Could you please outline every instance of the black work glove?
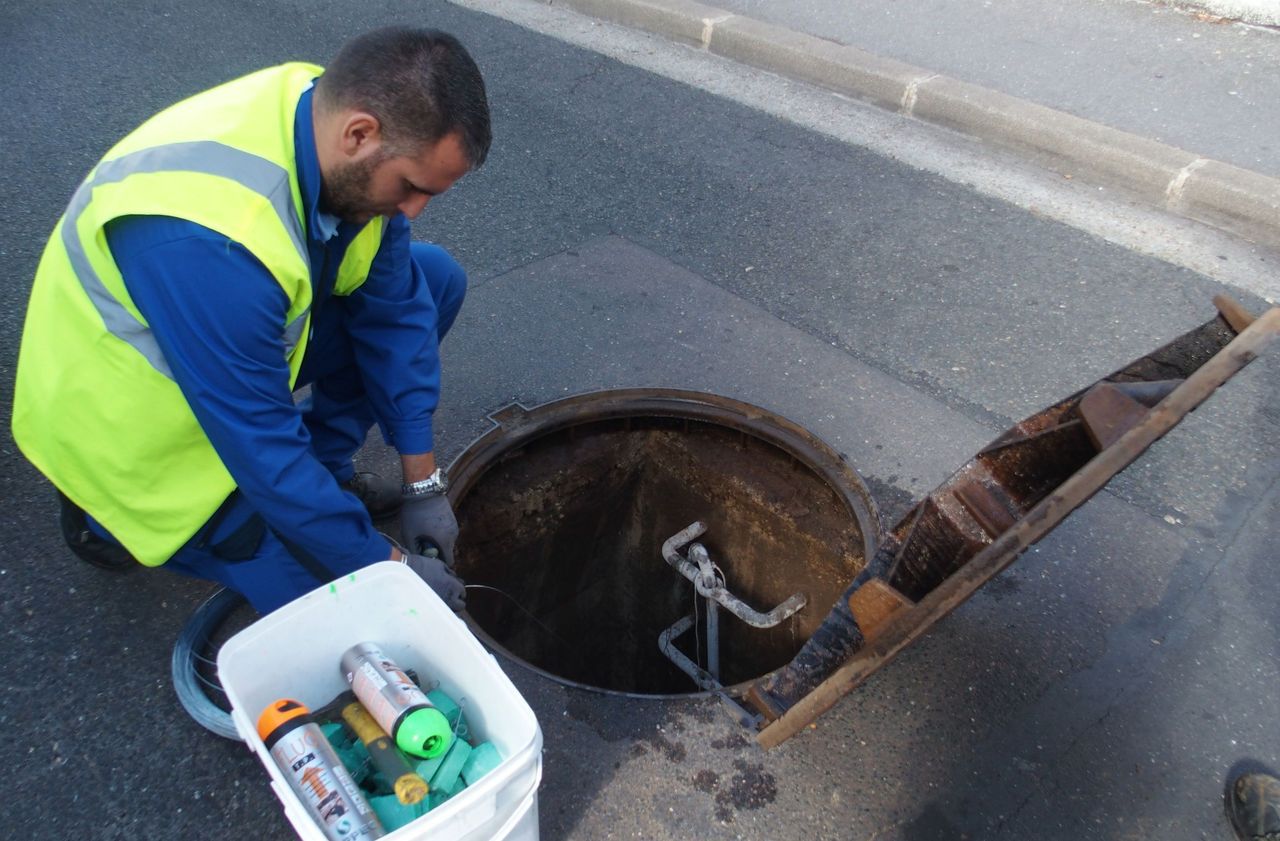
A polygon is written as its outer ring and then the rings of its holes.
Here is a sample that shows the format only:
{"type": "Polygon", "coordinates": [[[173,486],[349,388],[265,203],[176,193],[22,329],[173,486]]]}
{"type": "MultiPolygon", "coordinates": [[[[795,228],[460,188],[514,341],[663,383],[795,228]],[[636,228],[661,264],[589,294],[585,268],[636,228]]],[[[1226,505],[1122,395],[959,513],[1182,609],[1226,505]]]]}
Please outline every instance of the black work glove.
{"type": "Polygon", "coordinates": [[[465,585],[440,558],[415,554],[405,554],[403,562],[408,566],[455,612],[461,612],[465,607],[465,585]]]}
{"type": "Polygon", "coordinates": [[[449,568],[454,566],[454,549],[459,530],[456,518],[446,495],[436,494],[404,497],[400,515],[402,540],[409,553],[424,554],[431,548],[437,549],[440,557],[449,568]]]}

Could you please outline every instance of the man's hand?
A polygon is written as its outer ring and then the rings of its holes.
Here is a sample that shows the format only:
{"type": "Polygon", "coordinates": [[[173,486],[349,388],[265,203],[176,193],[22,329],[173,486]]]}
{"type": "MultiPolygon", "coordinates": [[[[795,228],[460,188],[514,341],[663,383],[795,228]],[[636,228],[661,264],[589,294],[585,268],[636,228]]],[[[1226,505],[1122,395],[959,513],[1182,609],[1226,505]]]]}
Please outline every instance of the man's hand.
{"type": "Polygon", "coordinates": [[[408,554],[403,557],[403,562],[408,566],[455,612],[461,612],[465,607],[465,585],[441,559],[415,554],[408,554]]]}
{"type": "Polygon", "coordinates": [[[400,514],[402,542],[411,553],[423,554],[432,547],[437,548],[445,564],[452,569],[454,565],[454,549],[459,530],[456,518],[446,495],[441,493],[427,496],[405,496],[400,514]]]}

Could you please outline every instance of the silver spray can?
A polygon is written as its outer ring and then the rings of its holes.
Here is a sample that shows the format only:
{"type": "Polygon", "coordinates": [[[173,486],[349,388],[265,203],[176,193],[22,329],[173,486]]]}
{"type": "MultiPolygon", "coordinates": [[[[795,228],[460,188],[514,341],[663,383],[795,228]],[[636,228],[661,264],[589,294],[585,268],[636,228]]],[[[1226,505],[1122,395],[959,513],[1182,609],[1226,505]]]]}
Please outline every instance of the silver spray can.
{"type": "Polygon", "coordinates": [[[452,729],[446,717],[430,703],[429,699],[396,663],[386,656],[375,643],[363,642],[348,649],[341,657],[341,671],[357,698],[402,751],[419,758],[433,758],[442,754],[449,748],[453,738],[452,729]]]}
{"type": "Polygon", "coordinates": [[[383,827],[319,727],[311,720],[308,709],[299,702],[282,698],[268,706],[258,719],[258,732],[273,759],[308,812],[331,841],[368,841],[385,836],[383,827]]]}

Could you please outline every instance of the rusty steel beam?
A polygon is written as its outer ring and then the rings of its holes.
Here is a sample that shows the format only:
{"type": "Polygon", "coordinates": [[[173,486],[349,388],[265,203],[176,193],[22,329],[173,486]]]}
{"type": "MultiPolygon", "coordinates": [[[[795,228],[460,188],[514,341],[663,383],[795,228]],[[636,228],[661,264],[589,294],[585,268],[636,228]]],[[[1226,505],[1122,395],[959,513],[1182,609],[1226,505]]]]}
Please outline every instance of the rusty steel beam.
{"type": "Polygon", "coordinates": [[[1238,333],[1242,332],[1254,321],[1254,316],[1236,301],[1225,295],[1218,295],[1213,298],[1213,302],[1224,320],[1238,333]]]}
{"type": "Polygon", "coordinates": [[[806,645],[788,665],[750,687],[745,698],[763,718],[757,742],[767,749],[793,736],[931,628],[1094,494],[1263,350],[1280,332],[1280,308],[1273,308],[1256,320],[1232,300],[1215,299],[1221,315],[1072,396],[1016,424],[912,509],[894,529],[806,645]],[[864,585],[875,591],[859,594],[864,585]]]}

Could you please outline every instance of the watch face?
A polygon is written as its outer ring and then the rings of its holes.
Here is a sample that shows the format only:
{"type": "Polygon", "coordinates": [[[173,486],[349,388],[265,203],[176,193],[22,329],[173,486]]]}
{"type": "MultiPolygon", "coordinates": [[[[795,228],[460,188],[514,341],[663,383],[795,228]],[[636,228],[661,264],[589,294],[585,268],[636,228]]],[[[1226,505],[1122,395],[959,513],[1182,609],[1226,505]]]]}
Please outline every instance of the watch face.
{"type": "Polygon", "coordinates": [[[441,469],[437,469],[432,475],[425,479],[403,485],[402,491],[403,495],[426,495],[444,493],[447,489],[447,478],[441,469]]]}

